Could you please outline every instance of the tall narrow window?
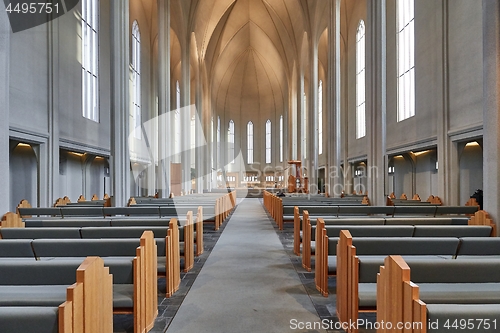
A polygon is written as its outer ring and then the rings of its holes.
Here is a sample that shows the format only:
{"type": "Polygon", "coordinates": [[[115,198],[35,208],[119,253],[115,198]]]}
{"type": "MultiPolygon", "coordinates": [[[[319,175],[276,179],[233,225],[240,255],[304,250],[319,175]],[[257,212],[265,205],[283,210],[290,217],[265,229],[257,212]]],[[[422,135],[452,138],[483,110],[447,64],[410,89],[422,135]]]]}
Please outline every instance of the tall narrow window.
{"type": "Polygon", "coordinates": [[[402,121],[415,115],[415,66],[414,27],[414,0],[399,0],[396,2],[397,10],[397,74],[398,117],[398,121],[402,121]]]}
{"type": "Polygon", "coordinates": [[[234,155],[235,149],[235,132],[234,121],[230,120],[228,130],[228,162],[234,164],[234,159],[235,159],[234,155]]]}
{"type": "Polygon", "coordinates": [[[177,156],[176,157],[176,161],[180,163],[181,143],[181,126],[180,103],[180,88],[179,81],[176,81],[176,109],[174,112],[174,134],[175,132],[174,141],[174,151],[177,156]]]}
{"type": "Polygon", "coordinates": [[[133,101],[134,130],[135,128],[134,135],[137,139],[141,139],[141,131],[140,129],[142,124],[141,109],[141,78],[140,73],[141,69],[140,67],[141,57],[140,36],[140,32],[139,27],[137,21],[134,21],[132,28],[132,56],[131,54],[132,62],[131,66],[132,68],[133,91],[131,92],[133,101]]]}
{"type": "Polygon", "coordinates": [[[304,159],[308,158],[307,157],[307,98],[305,92],[303,95],[303,100],[302,121],[302,154],[304,159]]]}
{"type": "Polygon", "coordinates": [[[266,145],[265,149],[266,153],[266,163],[271,163],[271,121],[269,120],[267,120],[266,125],[266,145]]]}
{"type": "Polygon", "coordinates": [[[82,3],[82,111],[83,117],[99,123],[99,87],[98,83],[99,79],[99,68],[98,64],[99,46],[98,36],[99,22],[99,0],[84,0],[82,3]]]}
{"type": "Polygon", "coordinates": [[[356,37],[356,138],[358,139],[364,137],[366,134],[365,105],[365,27],[364,22],[362,19],[359,23],[357,32],[356,37]]]}
{"type": "Polygon", "coordinates": [[[281,114],[280,119],[280,162],[283,162],[283,128],[283,117],[281,114]]]}
{"type": "Polygon", "coordinates": [[[254,162],[254,141],[253,124],[250,120],[247,125],[247,163],[249,164],[253,164],[254,162]]]}
{"type": "Polygon", "coordinates": [[[322,80],[319,81],[318,94],[318,147],[318,154],[323,154],[323,85],[322,80]]]}
{"type": "Polygon", "coordinates": [[[220,166],[221,158],[221,121],[219,115],[217,118],[217,133],[216,137],[217,143],[217,170],[220,166]]]}

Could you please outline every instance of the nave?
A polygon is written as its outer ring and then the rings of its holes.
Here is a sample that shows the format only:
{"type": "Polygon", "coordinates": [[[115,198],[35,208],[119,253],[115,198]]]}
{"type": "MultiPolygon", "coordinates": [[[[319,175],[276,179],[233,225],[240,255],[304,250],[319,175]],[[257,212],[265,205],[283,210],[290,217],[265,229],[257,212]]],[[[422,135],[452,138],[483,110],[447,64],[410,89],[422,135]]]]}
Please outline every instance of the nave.
{"type": "MultiPolygon", "coordinates": [[[[150,332],[174,332],[287,332],[303,323],[319,324],[321,320],[334,320],[335,306],[335,296],[323,297],[316,290],[312,281],[314,274],[308,273],[302,268],[299,257],[293,255],[291,246],[292,232],[290,228],[284,231],[277,230],[264,210],[260,199],[246,198],[241,200],[225,226],[221,228],[222,233],[212,249],[201,256],[203,263],[201,270],[193,283],[193,273],[188,273],[183,279],[179,292],[170,299],[165,299],[160,304],[160,311],[154,327],[150,332]],[[182,299],[182,303],[178,310],[175,305],[182,299]],[[177,310],[173,318],[172,308],[177,310]]],[[[315,330],[310,332],[334,332],[331,330],[315,330]]],[[[201,264],[196,263],[193,271],[197,272],[201,264]]],[[[205,248],[210,249],[210,240],[205,242],[205,248]]],[[[306,330],[296,329],[298,333],[306,330]]],[[[213,235],[209,230],[206,235],[213,235]]]]}

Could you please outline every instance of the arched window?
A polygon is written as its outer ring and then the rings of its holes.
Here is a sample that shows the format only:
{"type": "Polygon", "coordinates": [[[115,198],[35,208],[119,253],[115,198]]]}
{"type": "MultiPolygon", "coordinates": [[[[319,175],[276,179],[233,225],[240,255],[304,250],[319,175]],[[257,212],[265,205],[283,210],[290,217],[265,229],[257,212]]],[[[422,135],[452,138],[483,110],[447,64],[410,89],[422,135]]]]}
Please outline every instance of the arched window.
{"type": "Polygon", "coordinates": [[[414,22],[414,0],[399,0],[396,2],[397,10],[397,34],[396,38],[397,48],[397,75],[398,117],[398,121],[402,121],[415,115],[415,71],[414,22]]]}
{"type": "Polygon", "coordinates": [[[280,118],[280,162],[283,162],[283,128],[283,115],[281,115],[280,118]]]}
{"type": "Polygon", "coordinates": [[[319,81],[318,94],[318,147],[318,154],[323,154],[323,85],[322,80],[319,81]]]}
{"type": "Polygon", "coordinates": [[[247,125],[247,163],[249,164],[253,164],[254,162],[254,137],[253,124],[250,120],[247,125]]]}
{"type": "Polygon", "coordinates": [[[82,111],[83,117],[94,121],[99,122],[99,66],[98,62],[99,48],[98,32],[99,30],[99,0],[86,0],[82,2],[82,91],[82,111]]]}
{"type": "Polygon", "coordinates": [[[356,37],[356,138],[363,138],[366,134],[365,105],[365,25],[363,19],[359,23],[357,32],[356,37]]]}
{"type": "Polygon", "coordinates": [[[141,130],[140,130],[142,122],[141,111],[141,80],[140,75],[141,67],[140,69],[141,57],[140,36],[140,32],[139,27],[137,21],[134,21],[132,27],[132,39],[131,44],[132,44],[131,67],[132,71],[133,91],[131,92],[132,96],[132,100],[134,124],[134,135],[137,139],[141,139],[141,130]]]}
{"type": "Polygon", "coordinates": [[[228,141],[227,139],[228,145],[228,161],[232,164],[236,163],[234,162],[235,156],[234,157],[235,146],[235,132],[234,121],[230,120],[228,128],[228,141]]]}
{"type": "Polygon", "coordinates": [[[266,153],[266,162],[267,164],[271,163],[271,122],[272,121],[268,120],[266,122],[266,149],[265,147],[266,153]]]}

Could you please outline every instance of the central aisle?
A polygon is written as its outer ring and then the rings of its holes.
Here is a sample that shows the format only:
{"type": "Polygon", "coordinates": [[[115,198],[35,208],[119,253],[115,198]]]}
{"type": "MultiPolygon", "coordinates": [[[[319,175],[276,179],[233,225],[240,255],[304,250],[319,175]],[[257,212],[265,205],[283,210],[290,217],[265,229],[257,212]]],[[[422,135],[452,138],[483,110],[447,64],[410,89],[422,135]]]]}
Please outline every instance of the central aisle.
{"type": "MultiPolygon", "coordinates": [[[[294,331],[292,323],[319,323],[319,317],[276,233],[259,200],[255,199],[244,199],[237,207],[231,218],[167,330],[171,333],[187,332],[227,333],[240,332],[285,332],[294,331]]],[[[305,330],[294,330],[301,333],[305,330]]]]}

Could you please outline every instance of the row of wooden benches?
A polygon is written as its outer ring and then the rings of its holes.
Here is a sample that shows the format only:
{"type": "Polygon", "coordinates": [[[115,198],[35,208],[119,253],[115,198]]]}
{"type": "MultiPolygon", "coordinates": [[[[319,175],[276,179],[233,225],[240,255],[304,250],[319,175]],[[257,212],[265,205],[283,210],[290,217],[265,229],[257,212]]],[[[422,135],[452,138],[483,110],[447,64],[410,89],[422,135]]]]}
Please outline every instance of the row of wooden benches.
{"type": "MultiPolygon", "coordinates": [[[[359,312],[366,310],[375,310],[377,292],[375,285],[377,278],[378,267],[383,264],[384,257],[388,255],[402,255],[406,259],[414,261],[427,261],[440,262],[447,266],[449,261],[460,262],[471,257],[478,258],[500,257],[500,238],[494,237],[465,237],[461,238],[453,237],[391,237],[387,235],[383,237],[352,237],[350,230],[356,233],[356,228],[352,229],[347,226],[340,233],[338,237],[328,237],[324,223],[319,218],[317,228],[317,239],[315,245],[315,280],[318,290],[325,296],[328,292],[328,275],[336,275],[337,303],[337,309],[340,322],[356,322],[359,317],[359,312]]],[[[435,276],[442,273],[429,271],[427,273],[435,276]]],[[[500,287],[496,297],[500,301],[500,287]]],[[[372,232],[374,228],[386,228],[370,226],[372,232]]],[[[469,278],[470,282],[481,282],[469,278]]],[[[481,302],[481,298],[476,301],[481,302]]]]}
{"type": "Polygon", "coordinates": [[[232,192],[224,195],[212,195],[207,199],[199,200],[198,197],[183,201],[175,202],[167,202],[162,199],[147,198],[147,202],[145,202],[128,207],[109,207],[97,205],[79,205],[69,206],[61,205],[56,207],[40,208],[33,208],[26,200],[22,200],[16,209],[19,216],[25,219],[29,218],[31,221],[40,220],[46,220],[50,218],[61,219],[75,218],[76,217],[113,219],[117,220],[126,217],[144,217],[171,218],[184,216],[190,210],[197,209],[198,206],[203,206],[204,210],[204,223],[214,223],[214,229],[218,230],[220,226],[227,217],[236,204],[236,192],[232,192]]]}
{"type": "MultiPolygon", "coordinates": [[[[184,269],[189,270],[192,266],[194,251],[189,249],[189,244],[194,243],[194,237],[202,240],[195,243],[198,254],[203,250],[203,216],[198,214],[197,231],[195,235],[188,213],[187,220],[181,228],[184,242],[179,241],[179,224],[176,219],[165,219],[135,216],[134,218],[121,217],[122,221],[128,227],[118,227],[117,223],[120,219],[109,219],[107,227],[86,227],[78,226],[79,222],[83,224],[97,222],[93,217],[66,219],[49,218],[46,223],[62,222],[63,227],[28,227],[35,218],[25,218],[22,222],[27,228],[7,228],[7,221],[16,220],[16,224],[22,219],[16,214],[11,213],[4,216],[0,231],[5,238],[21,237],[26,238],[51,238],[53,239],[0,240],[0,246],[10,249],[18,257],[22,252],[19,247],[24,247],[26,258],[17,261],[23,262],[50,263],[60,255],[78,257],[90,254],[117,257],[124,255],[133,256],[140,255],[139,250],[135,250],[134,238],[138,232],[146,230],[153,242],[154,247],[146,252],[148,260],[144,267],[153,268],[154,273],[138,269],[137,265],[131,266],[127,276],[135,289],[131,291],[130,287],[117,286],[115,296],[111,302],[115,303],[114,309],[115,313],[126,313],[131,309],[127,304],[134,309],[135,332],[146,332],[152,327],[157,311],[157,286],[156,275],[166,274],[166,297],[170,296],[180,287],[180,254],[182,249],[184,254],[184,269]],[[78,239],[77,235],[81,237],[115,237],[114,239],[78,239]],[[136,295],[141,299],[127,300],[127,295],[136,295]],[[147,284],[136,284],[142,279],[146,278],[147,284]],[[134,220],[141,226],[132,227],[134,220]],[[149,290],[154,297],[144,295],[149,290]],[[35,261],[35,259],[48,259],[52,260],[35,261]],[[139,315],[141,311],[148,314],[143,316],[139,315]],[[71,234],[74,238],[65,238],[71,234]],[[156,226],[148,226],[151,222],[156,226]],[[126,237],[121,240],[116,237],[126,237]],[[150,316],[152,310],[155,316],[150,316]],[[150,303],[154,299],[156,303],[150,303]]],[[[228,204],[231,200],[228,195],[220,203],[226,210],[221,218],[226,218],[231,209],[228,204]]],[[[106,265],[110,262],[112,272],[118,268],[112,268],[117,259],[105,258],[106,265]]],[[[84,332],[112,332],[112,329],[91,329],[84,332]]],[[[33,307],[34,311],[49,313],[45,308],[33,307]]],[[[66,325],[59,325],[59,332],[65,332],[66,325]]],[[[3,261],[15,262],[6,258],[0,258],[0,266],[3,261]]],[[[70,325],[79,328],[85,327],[79,323],[70,325]]],[[[16,309],[9,309],[11,315],[16,313],[16,309]]],[[[7,330],[1,332],[18,332],[19,330],[7,330]]],[[[66,311],[65,315],[68,319],[72,315],[66,311]]],[[[1,250],[4,255],[10,252],[1,250]]],[[[55,261],[68,260],[61,258],[55,261]]],[[[121,268],[122,273],[127,271],[121,268]]],[[[203,211],[199,206],[199,212],[203,211]]],[[[22,312],[24,308],[17,310],[22,312]]]]}
{"type": "MultiPolygon", "coordinates": [[[[112,313],[131,313],[134,317],[134,332],[146,332],[152,328],[157,312],[157,268],[156,245],[152,232],[144,232],[142,237],[131,242],[127,238],[126,243],[132,243],[133,247],[124,252],[113,250],[120,255],[102,259],[96,257],[92,261],[101,268],[107,267],[104,271],[92,269],[84,272],[76,271],[77,283],[82,282],[82,276],[91,276],[91,281],[85,280],[86,286],[74,288],[76,267],[84,268],[90,264],[83,259],[87,254],[110,251],[110,248],[125,247],[122,241],[114,241],[96,246],[89,246],[75,250],[82,244],[64,245],[61,249],[59,243],[53,243],[54,254],[73,249],[79,254],[74,257],[52,257],[38,260],[16,257],[0,258],[0,313],[7,313],[22,320],[15,323],[0,314],[0,323],[1,331],[6,333],[15,332],[113,332],[112,321],[112,313]],[[53,324],[45,326],[32,325],[36,323],[40,324],[49,322],[53,324]],[[82,295],[85,306],[81,305],[82,301],[77,301],[82,295]],[[57,325],[54,324],[54,315],[58,316],[57,325]],[[60,311],[53,311],[53,307],[58,307],[60,311]],[[66,299],[66,288],[70,286],[66,299]],[[25,315],[28,320],[24,321],[25,315]]],[[[1,245],[13,245],[16,241],[2,240],[1,245]]]]}

